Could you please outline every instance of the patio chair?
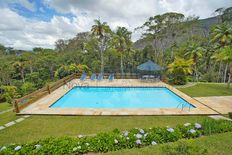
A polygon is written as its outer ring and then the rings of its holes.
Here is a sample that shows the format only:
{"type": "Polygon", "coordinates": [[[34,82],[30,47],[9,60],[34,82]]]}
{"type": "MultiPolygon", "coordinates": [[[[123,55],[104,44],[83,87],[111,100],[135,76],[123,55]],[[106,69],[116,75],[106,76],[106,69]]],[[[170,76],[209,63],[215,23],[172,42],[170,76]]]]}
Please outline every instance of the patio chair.
{"type": "Polygon", "coordinates": [[[100,81],[104,78],[103,77],[102,73],[99,73],[97,79],[99,81],[100,81]]]}
{"type": "Polygon", "coordinates": [[[111,83],[114,79],[114,74],[112,72],[109,76],[109,80],[111,83]]]}
{"type": "Polygon", "coordinates": [[[80,81],[84,81],[86,78],[86,74],[85,73],[81,75],[80,80],[80,81]]]}
{"type": "Polygon", "coordinates": [[[91,81],[95,81],[96,79],[96,74],[92,74],[90,79],[91,81]]]}

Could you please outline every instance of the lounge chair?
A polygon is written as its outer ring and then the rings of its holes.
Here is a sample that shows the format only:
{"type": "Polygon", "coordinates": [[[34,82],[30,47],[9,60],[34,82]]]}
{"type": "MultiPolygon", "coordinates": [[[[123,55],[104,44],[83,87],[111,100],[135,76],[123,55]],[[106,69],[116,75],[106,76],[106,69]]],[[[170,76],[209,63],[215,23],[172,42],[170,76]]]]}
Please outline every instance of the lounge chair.
{"type": "Polygon", "coordinates": [[[84,81],[86,78],[86,74],[85,73],[81,75],[80,80],[80,81],[84,81]]]}
{"type": "Polygon", "coordinates": [[[96,74],[92,74],[90,79],[91,81],[95,81],[96,79],[96,74]]]}
{"type": "Polygon", "coordinates": [[[97,80],[100,81],[103,79],[103,75],[101,74],[102,73],[98,74],[97,80]]]}
{"type": "Polygon", "coordinates": [[[114,74],[113,73],[109,75],[109,80],[111,83],[114,79],[114,74]]]}

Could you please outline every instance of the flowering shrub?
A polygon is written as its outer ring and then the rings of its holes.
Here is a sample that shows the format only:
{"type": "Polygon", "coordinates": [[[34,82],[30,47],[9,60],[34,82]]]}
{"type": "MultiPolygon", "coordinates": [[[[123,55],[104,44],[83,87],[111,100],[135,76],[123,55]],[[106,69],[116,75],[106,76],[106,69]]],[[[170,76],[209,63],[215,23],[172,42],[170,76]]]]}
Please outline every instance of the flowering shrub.
{"type": "Polygon", "coordinates": [[[101,133],[91,137],[83,137],[83,136],[76,138],[71,137],[53,138],[49,138],[26,144],[19,145],[13,144],[6,146],[0,146],[0,154],[5,154],[9,155],[14,154],[82,154],[92,152],[104,152],[113,151],[126,148],[138,148],[150,145],[155,145],[169,142],[173,142],[185,138],[195,138],[204,135],[215,134],[213,133],[232,132],[232,122],[228,121],[221,121],[209,120],[207,119],[200,124],[198,123],[193,124],[189,123],[179,125],[174,128],[168,127],[156,128],[142,129],[134,128],[127,131],[121,131],[116,129],[111,132],[105,133],[101,133]]]}

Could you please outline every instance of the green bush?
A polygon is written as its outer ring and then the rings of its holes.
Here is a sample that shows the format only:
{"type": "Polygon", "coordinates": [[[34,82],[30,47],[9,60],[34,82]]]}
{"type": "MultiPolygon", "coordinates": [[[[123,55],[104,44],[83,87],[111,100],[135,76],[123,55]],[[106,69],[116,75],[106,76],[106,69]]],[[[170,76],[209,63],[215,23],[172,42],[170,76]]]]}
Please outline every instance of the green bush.
{"type": "MultiPolygon", "coordinates": [[[[26,144],[14,144],[7,146],[0,146],[0,154],[7,155],[16,154],[83,154],[93,152],[105,152],[118,150],[128,148],[138,148],[146,146],[172,142],[185,138],[189,139],[198,137],[202,135],[206,135],[224,132],[232,132],[232,123],[229,121],[204,120],[202,124],[197,123],[193,124],[187,123],[183,125],[179,125],[174,128],[167,127],[159,128],[154,128],[144,129],[134,128],[130,130],[126,131],[121,131],[117,129],[110,132],[104,133],[100,133],[95,136],[83,137],[76,138],[72,137],[49,138],[26,144]]],[[[197,150],[197,154],[205,154],[208,152],[206,150],[198,149],[190,145],[184,145],[180,144],[173,148],[168,148],[168,153],[171,154],[190,154],[197,150]]]]}
{"type": "Polygon", "coordinates": [[[29,82],[25,82],[21,87],[20,90],[21,88],[21,94],[24,95],[28,94],[36,90],[36,89],[34,84],[29,82]]]}
{"type": "Polygon", "coordinates": [[[55,74],[55,77],[63,78],[64,77],[70,75],[74,73],[90,73],[90,68],[89,70],[88,66],[79,64],[80,65],[72,64],[70,65],[64,65],[59,68],[58,69],[55,74]]]}
{"type": "Polygon", "coordinates": [[[21,97],[20,96],[18,92],[17,87],[13,86],[2,86],[0,87],[1,91],[0,100],[2,100],[2,99],[8,102],[8,103],[12,103],[12,100],[15,98],[21,97]]]}

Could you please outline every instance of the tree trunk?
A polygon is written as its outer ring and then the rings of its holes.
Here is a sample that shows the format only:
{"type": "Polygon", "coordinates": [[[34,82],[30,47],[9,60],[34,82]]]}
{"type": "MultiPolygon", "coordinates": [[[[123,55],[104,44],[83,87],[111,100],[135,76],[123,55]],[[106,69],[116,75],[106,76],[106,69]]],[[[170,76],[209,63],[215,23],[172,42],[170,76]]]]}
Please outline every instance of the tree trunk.
{"type": "Polygon", "coordinates": [[[228,63],[226,63],[224,75],[224,79],[223,82],[225,83],[226,82],[226,78],[228,66],[228,63]]]}
{"type": "Polygon", "coordinates": [[[196,82],[198,82],[198,78],[197,69],[197,64],[194,65],[195,69],[195,78],[196,82]]]}
{"type": "Polygon", "coordinates": [[[123,78],[123,64],[122,51],[121,54],[121,78],[123,78]]]}
{"type": "Polygon", "coordinates": [[[218,74],[218,82],[220,82],[221,72],[222,65],[222,61],[220,61],[218,74]]]}
{"type": "Polygon", "coordinates": [[[101,74],[104,74],[104,63],[103,50],[104,46],[103,48],[104,44],[103,46],[103,39],[102,39],[100,47],[100,51],[101,61],[101,74]]]}
{"type": "Polygon", "coordinates": [[[20,72],[23,83],[25,83],[24,71],[23,68],[20,72]]]}
{"type": "Polygon", "coordinates": [[[231,75],[231,73],[227,74],[229,75],[227,85],[228,88],[230,88],[231,75]]]}
{"type": "Polygon", "coordinates": [[[33,73],[33,68],[34,67],[30,66],[30,73],[33,73]]]}

